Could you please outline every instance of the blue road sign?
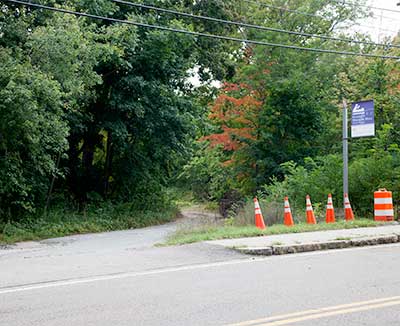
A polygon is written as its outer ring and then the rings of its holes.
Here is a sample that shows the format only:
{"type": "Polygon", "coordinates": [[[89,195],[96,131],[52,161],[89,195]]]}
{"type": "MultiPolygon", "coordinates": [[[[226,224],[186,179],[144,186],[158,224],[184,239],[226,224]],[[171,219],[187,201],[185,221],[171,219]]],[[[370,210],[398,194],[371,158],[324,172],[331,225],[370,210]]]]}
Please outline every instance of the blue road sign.
{"type": "Polygon", "coordinates": [[[372,136],[375,136],[374,110],[374,100],[369,100],[365,101],[356,102],[352,103],[351,134],[352,138],[372,136]]]}

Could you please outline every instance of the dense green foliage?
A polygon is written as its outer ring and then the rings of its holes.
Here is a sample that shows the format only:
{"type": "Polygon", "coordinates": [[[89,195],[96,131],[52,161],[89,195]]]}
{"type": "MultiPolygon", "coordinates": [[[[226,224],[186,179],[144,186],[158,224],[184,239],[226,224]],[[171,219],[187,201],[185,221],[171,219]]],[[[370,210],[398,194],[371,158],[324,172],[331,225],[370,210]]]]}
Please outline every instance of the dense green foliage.
{"type": "MultiPolygon", "coordinates": [[[[136,210],[149,209],[156,200],[160,208],[168,181],[184,159],[195,132],[191,125],[203,112],[192,92],[193,86],[187,82],[191,69],[198,66],[201,79],[205,82],[214,76],[223,78],[232,73],[232,60],[225,54],[234,50],[229,44],[214,42],[183,35],[144,29],[122,24],[115,24],[46,11],[41,11],[18,5],[2,4],[0,15],[0,52],[2,67],[0,74],[0,220],[7,221],[22,218],[27,214],[36,216],[48,208],[50,194],[83,212],[87,205],[110,201],[115,203],[128,202],[136,210]]],[[[127,6],[118,6],[107,0],[89,1],[84,0],[56,1],[43,1],[36,2],[123,19],[127,18],[144,22],[194,30],[219,32],[221,28],[205,22],[191,26],[190,21],[173,19],[127,6]]],[[[235,16],[234,7],[229,7],[222,2],[215,2],[211,7],[199,2],[194,5],[183,1],[161,1],[160,5],[231,19],[235,16]]]]}
{"type": "MultiPolygon", "coordinates": [[[[350,145],[350,191],[357,213],[366,214],[371,212],[371,193],[378,187],[386,187],[396,192],[399,187],[400,166],[398,145],[400,141],[399,87],[400,81],[398,62],[298,51],[230,42],[161,31],[29,8],[25,6],[1,3],[0,17],[0,220],[6,232],[12,223],[39,223],[58,206],[83,215],[94,207],[128,205],[131,215],[156,208],[169,210],[171,201],[165,189],[175,182],[189,189],[201,200],[218,200],[231,190],[250,196],[260,190],[278,202],[283,195],[290,195],[294,203],[301,205],[307,192],[317,201],[322,203],[329,191],[341,200],[341,127],[340,104],[343,96],[350,101],[373,98],[376,104],[377,138],[353,140],[350,145]],[[201,86],[197,87],[189,81],[195,71],[201,86]],[[214,81],[222,82],[220,88],[212,86],[214,81]]],[[[346,6],[336,1],[309,0],[291,1],[290,6],[316,16],[299,15],[239,1],[215,1],[155,0],[151,5],[230,20],[240,20],[282,29],[343,37],[347,26],[369,14],[358,5],[346,6]]],[[[205,33],[211,33],[270,42],[339,50],[399,54],[398,49],[378,49],[373,47],[231,26],[158,13],[104,0],[38,0],[35,2],[94,14],[205,33]]],[[[352,36],[361,39],[369,39],[362,35],[352,36]]],[[[278,6],[285,1],[271,1],[278,6]]],[[[110,213],[110,219],[115,220],[117,215],[110,213]]]]}
{"type": "MultiPolygon", "coordinates": [[[[395,61],[326,55],[248,45],[237,63],[235,76],[226,80],[216,99],[211,105],[209,119],[212,124],[202,141],[208,140],[212,151],[219,151],[220,165],[226,168],[213,179],[211,175],[207,183],[212,184],[224,175],[223,182],[213,188],[219,190],[208,196],[220,198],[219,189],[239,189],[244,196],[254,195],[259,189],[271,205],[271,216],[280,216],[284,196],[289,195],[295,209],[303,215],[305,195],[310,193],[317,208],[324,207],[328,192],[333,193],[336,207],[342,207],[341,116],[342,99],[346,98],[348,102],[369,99],[375,99],[377,137],[365,139],[352,139],[350,145],[350,197],[358,216],[371,216],[373,208],[373,192],[380,187],[386,187],[394,192],[394,202],[398,204],[398,178],[399,110],[400,97],[399,88],[400,80],[399,63],[395,61]]],[[[309,33],[329,35],[342,31],[338,27],[366,14],[357,7],[351,8],[323,1],[303,1],[311,13],[319,13],[322,17],[303,17],[280,13],[275,15],[268,9],[249,12],[254,21],[263,21],[264,17],[268,17],[268,24],[280,28],[305,31],[309,33]]],[[[304,45],[304,40],[298,36],[251,31],[247,36],[268,41],[304,45]]],[[[360,51],[360,46],[309,39],[306,45],[332,49],[336,47],[356,52],[360,51]]],[[[387,52],[363,47],[366,52],[399,54],[398,48],[387,52]]],[[[196,159],[186,167],[194,172],[199,168],[196,159]]],[[[215,162],[208,160],[209,166],[203,165],[203,175],[215,162]]]]}
{"type": "Polygon", "coordinates": [[[9,52],[4,49],[0,49],[0,60],[2,64],[0,71],[0,171],[0,216],[16,216],[22,212],[33,212],[37,204],[43,203],[48,187],[48,176],[56,172],[54,157],[66,150],[67,144],[68,126],[63,118],[61,94],[57,83],[27,63],[21,64],[13,60],[9,52]]]}

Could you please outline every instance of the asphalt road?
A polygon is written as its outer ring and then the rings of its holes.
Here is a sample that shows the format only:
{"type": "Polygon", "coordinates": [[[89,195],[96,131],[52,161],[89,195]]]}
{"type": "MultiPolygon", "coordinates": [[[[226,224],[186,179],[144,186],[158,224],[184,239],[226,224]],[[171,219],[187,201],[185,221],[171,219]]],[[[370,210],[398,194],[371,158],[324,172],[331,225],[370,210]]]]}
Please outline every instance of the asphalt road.
{"type": "Polygon", "coordinates": [[[242,255],[219,246],[208,244],[198,244],[175,247],[153,247],[176,227],[175,223],[166,226],[96,235],[77,236],[37,243],[27,243],[13,249],[0,250],[0,325],[63,326],[175,325],[208,325],[267,326],[290,325],[300,326],[313,325],[320,326],[357,325],[400,325],[400,245],[392,245],[273,257],[257,258],[242,255]]]}

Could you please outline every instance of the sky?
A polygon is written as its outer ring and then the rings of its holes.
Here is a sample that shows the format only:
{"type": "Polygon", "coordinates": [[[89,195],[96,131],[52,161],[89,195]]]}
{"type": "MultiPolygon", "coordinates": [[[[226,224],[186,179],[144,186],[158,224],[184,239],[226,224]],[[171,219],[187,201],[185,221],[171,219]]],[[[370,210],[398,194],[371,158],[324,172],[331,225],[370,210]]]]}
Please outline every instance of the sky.
{"type": "MultiPolygon", "coordinates": [[[[394,10],[399,11],[399,12],[392,12],[379,10],[375,9],[371,9],[375,17],[358,22],[360,24],[356,27],[353,28],[356,30],[365,33],[369,33],[374,41],[382,41],[386,37],[392,37],[398,33],[396,32],[400,29],[400,6],[396,6],[400,1],[400,0],[369,0],[366,5],[382,8],[394,10]]],[[[355,2],[357,0],[351,0],[355,2]]]]}

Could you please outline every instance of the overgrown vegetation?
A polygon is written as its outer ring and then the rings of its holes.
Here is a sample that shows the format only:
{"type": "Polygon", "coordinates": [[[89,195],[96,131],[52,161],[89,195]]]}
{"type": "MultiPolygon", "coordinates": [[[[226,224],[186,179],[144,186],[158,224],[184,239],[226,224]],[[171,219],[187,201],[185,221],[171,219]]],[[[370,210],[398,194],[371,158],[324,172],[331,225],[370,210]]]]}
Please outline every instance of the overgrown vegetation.
{"type": "MultiPolygon", "coordinates": [[[[303,211],[305,206],[305,198],[308,193],[312,196],[313,203],[317,210],[325,206],[328,192],[333,195],[335,207],[343,207],[342,188],[342,157],[338,155],[329,155],[324,157],[306,158],[302,165],[289,162],[281,165],[285,172],[284,181],[275,180],[261,188],[261,197],[273,202],[282,207],[282,197],[289,196],[292,209],[297,213],[303,211]]],[[[351,195],[351,202],[356,216],[363,217],[373,217],[373,192],[381,188],[386,188],[393,191],[393,201],[396,208],[399,204],[400,196],[400,185],[399,181],[400,165],[398,146],[388,145],[393,147],[388,150],[381,149],[373,144],[368,156],[353,159],[349,167],[349,191],[351,195]]]]}
{"type": "MultiPolygon", "coordinates": [[[[400,117],[398,108],[400,101],[400,82],[399,63],[395,61],[373,60],[361,58],[335,57],[305,53],[274,50],[249,46],[237,62],[235,75],[231,79],[226,79],[217,96],[210,106],[209,117],[211,127],[198,139],[210,148],[206,154],[203,146],[185,168],[187,179],[193,184],[200,182],[208,186],[196,187],[202,191],[198,196],[221,200],[221,193],[234,189],[242,193],[243,198],[254,196],[257,192],[275,207],[282,207],[283,197],[288,196],[294,210],[304,211],[306,193],[310,195],[317,210],[325,205],[328,193],[333,194],[336,207],[342,207],[342,151],[341,144],[342,98],[352,101],[371,99],[375,101],[376,138],[350,139],[350,199],[356,214],[361,217],[371,217],[373,213],[373,192],[383,187],[393,191],[395,207],[399,205],[399,171],[400,117]],[[198,156],[204,157],[200,165],[198,156]]],[[[288,36],[268,37],[260,32],[252,31],[250,35],[263,39],[296,42],[288,36]]],[[[318,33],[329,33],[329,19],[316,21],[308,17],[319,28],[318,33]]],[[[300,18],[295,22],[304,29],[311,28],[309,24],[300,18]]],[[[260,10],[260,14],[273,19],[272,12],[260,10]]],[[[348,12],[344,12],[339,20],[346,21],[348,12]]],[[[276,26],[290,28],[280,20],[276,26]]],[[[313,45],[320,46],[319,41],[307,40],[313,45]]],[[[398,55],[399,49],[393,49],[388,52],[398,55]]],[[[353,52],[361,50],[356,46],[350,47],[353,52]]],[[[397,37],[390,41],[398,45],[397,37]]],[[[312,5],[323,5],[318,0],[312,5]]]]}
{"type": "MultiPolygon", "coordinates": [[[[229,210],[238,211],[244,199],[257,193],[273,206],[280,207],[284,195],[289,195],[295,210],[303,206],[305,193],[310,193],[317,208],[322,207],[328,192],[333,193],[338,207],[341,203],[341,118],[340,109],[342,98],[353,100],[375,99],[377,138],[352,140],[350,147],[350,198],[357,215],[370,217],[372,192],[381,186],[394,191],[396,205],[399,200],[400,86],[399,62],[395,61],[299,51],[230,42],[161,31],[41,10],[35,10],[20,4],[2,3],[0,9],[0,204],[0,237],[8,241],[15,239],[33,238],[146,225],[168,220],[175,209],[168,189],[177,185],[194,193],[196,200],[216,202],[238,198],[237,203],[228,203],[229,210]]],[[[361,3],[348,5],[334,1],[311,0],[290,2],[290,8],[306,10],[312,16],[279,11],[253,3],[243,6],[241,1],[214,1],[154,0],[151,5],[229,20],[239,20],[281,29],[367,40],[367,35],[346,35],[348,27],[369,14],[361,3]]],[[[121,19],[194,31],[269,42],[366,53],[400,55],[399,48],[383,48],[264,31],[160,14],[105,0],[37,0],[38,3],[121,19]]],[[[398,37],[386,41],[398,44],[398,37]]]]}
{"type": "MultiPolygon", "coordinates": [[[[39,238],[75,233],[136,227],[158,223],[171,219],[171,212],[175,211],[173,199],[166,196],[166,189],[186,158],[197,128],[193,123],[202,116],[201,97],[207,98],[212,92],[206,83],[215,77],[222,79],[231,74],[233,58],[226,55],[236,49],[229,44],[208,42],[185,35],[144,29],[124,24],[117,24],[43,10],[35,10],[27,6],[2,2],[0,6],[0,183],[0,237],[6,240],[39,238]],[[200,68],[199,77],[205,85],[198,93],[188,80],[194,67],[200,68]]],[[[207,32],[235,31],[203,22],[193,25],[185,19],[180,20],[143,11],[134,7],[118,5],[107,0],[77,0],[59,1],[38,0],[37,3],[121,19],[132,19],[146,23],[207,32]]],[[[176,6],[197,14],[216,15],[225,19],[233,19],[236,14],[236,7],[221,2],[208,5],[183,1],[159,1],[160,6],[176,6]]]]}

